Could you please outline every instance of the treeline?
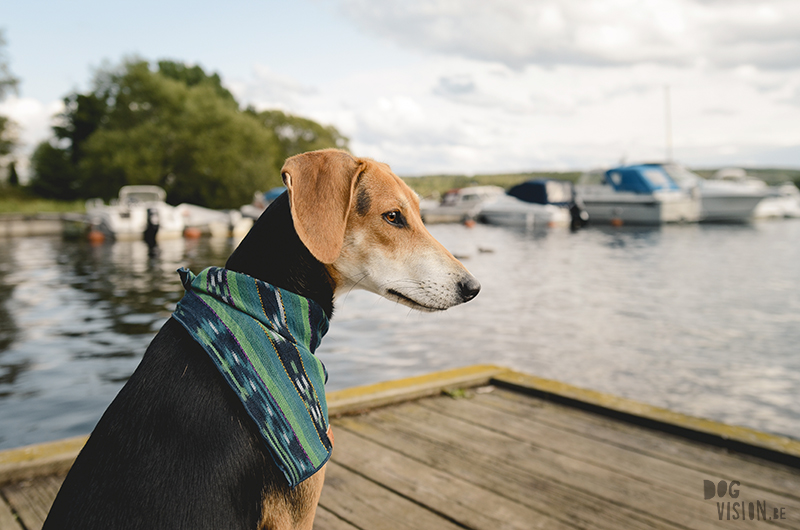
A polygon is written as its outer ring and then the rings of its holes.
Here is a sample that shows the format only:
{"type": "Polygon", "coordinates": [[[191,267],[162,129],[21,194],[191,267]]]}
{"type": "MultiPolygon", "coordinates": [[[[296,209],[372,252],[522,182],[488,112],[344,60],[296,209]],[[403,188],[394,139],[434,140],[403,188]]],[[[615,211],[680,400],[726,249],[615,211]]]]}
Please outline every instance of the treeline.
{"type": "Polygon", "coordinates": [[[64,99],[65,109],[57,118],[53,138],[40,144],[32,155],[30,189],[42,197],[70,200],[97,197],[108,199],[116,197],[121,186],[133,184],[161,185],[167,192],[167,200],[172,203],[188,202],[214,208],[235,208],[251,201],[253,192],[281,185],[280,168],[287,157],[300,152],[329,147],[348,148],[348,140],[334,128],[276,110],[258,112],[252,108],[242,110],[232,94],[224,88],[218,75],[206,73],[202,68],[173,61],[159,61],[155,66],[144,60],[129,60],[116,67],[98,71],[89,92],[68,94],[64,99]]]}

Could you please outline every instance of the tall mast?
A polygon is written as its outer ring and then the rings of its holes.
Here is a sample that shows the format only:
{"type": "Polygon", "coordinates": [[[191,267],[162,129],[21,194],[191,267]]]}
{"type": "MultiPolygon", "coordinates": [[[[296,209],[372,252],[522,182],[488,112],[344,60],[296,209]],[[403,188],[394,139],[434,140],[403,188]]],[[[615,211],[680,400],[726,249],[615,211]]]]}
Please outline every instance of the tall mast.
{"type": "Polygon", "coordinates": [[[670,85],[664,85],[665,109],[665,125],[666,147],[666,162],[672,162],[672,134],[671,115],[670,92],[670,85]]]}

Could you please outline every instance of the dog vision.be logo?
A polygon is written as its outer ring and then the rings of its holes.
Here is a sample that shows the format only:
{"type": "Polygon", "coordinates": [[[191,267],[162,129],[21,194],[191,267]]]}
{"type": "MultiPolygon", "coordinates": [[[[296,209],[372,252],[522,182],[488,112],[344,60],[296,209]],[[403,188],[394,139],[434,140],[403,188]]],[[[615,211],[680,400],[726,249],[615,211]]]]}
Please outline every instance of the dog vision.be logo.
{"type": "Polygon", "coordinates": [[[785,507],[772,507],[769,511],[766,500],[749,500],[739,499],[741,484],[736,480],[728,482],[724,480],[715,483],[709,480],[703,480],[704,500],[717,498],[716,505],[719,520],[786,520],[785,507]]]}

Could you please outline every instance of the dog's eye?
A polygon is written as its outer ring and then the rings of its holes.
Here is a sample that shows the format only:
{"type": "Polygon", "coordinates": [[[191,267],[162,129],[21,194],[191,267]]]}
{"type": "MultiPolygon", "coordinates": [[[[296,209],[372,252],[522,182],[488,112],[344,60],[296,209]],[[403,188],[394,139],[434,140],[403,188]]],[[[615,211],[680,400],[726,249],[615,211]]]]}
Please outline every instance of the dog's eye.
{"type": "Polygon", "coordinates": [[[402,227],[406,226],[405,220],[401,212],[397,211],[391,211],[383,214],[382,216],[386,222],[393,225],[398,227],[402,227]]]}

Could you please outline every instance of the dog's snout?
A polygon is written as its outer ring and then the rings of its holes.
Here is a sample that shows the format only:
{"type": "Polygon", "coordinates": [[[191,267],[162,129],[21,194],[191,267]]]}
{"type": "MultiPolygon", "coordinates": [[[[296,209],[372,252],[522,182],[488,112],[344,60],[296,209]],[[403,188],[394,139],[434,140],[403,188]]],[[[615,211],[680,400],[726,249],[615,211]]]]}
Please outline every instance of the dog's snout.
{"type": "Polygon", "coordinates": [[[470,275],[462,279],[458,284],[463,301],[466,302],[471,300],[476,297],[479,292],[480,292],[481,286],[477,279],[470,275]]]}

